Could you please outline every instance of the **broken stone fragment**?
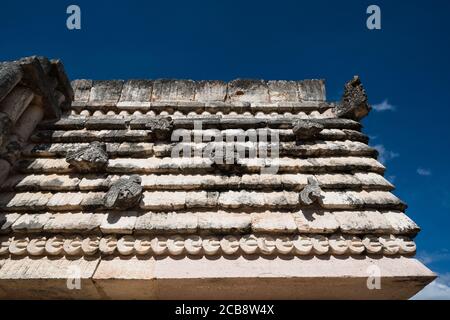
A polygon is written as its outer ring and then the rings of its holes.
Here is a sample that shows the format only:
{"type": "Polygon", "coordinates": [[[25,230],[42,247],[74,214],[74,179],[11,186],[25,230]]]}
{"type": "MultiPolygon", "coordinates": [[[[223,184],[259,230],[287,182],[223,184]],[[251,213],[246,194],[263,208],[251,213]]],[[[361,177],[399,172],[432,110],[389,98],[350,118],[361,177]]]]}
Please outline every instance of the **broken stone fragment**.
{"type": "Polygon", "coordinates": [[[316,138],[320,132],[324,129],[324,125],[320,123],[314,121],[306,120],[298,120],[293,123],[293,132],[297,140],[306,140],[316,138]]]}
{"type": "Polygon", "coordinates": [[[91,143],[87,146],[82,146],[77,148],[71,149],[67,152],[66,160],[70,165],[74,167],[80,172],[94,172],[99,171],[105,167],[108,161],[108,155],[106,151],[106,147],[105,143],[95,141],[91,143]]]}
{"type": "Polygon", "coordinates": [[[18,63],[10,62],[4,62],[0,64],[0,101],[18,84],[22,77],[23,73],[18,63]]]}
{"type": "Polygon", "coordinates": [[[308,205],[310,205],[316,202],[320,203],[322,198],[321,197],[321,189],[318,182],[314,177],[311,176],[307,178],[308,183],[300,193],[300,197],[301,203],[308,205]]]}
{"type": "Polygon", "coordinates": [[[364,88],[360,80],[359,76],[354,76],[354,78],[345,84],[344,92],[341,103],[337,105],[335,111],[337,116],[341,118],[346,118],[355,120],[359,121],[367,115],[371,109],[370,105],[368,103],[368,99],[364,88]]]}
{"type": "Polygon", "coordinates": [[[105,196],[104,201],[106,207],[111,209],[115,209],[124,210],[132,208],[137,205],[140,201],[142,197],[142,192],[141,179],[138,175],[134,175],[128,178],[122,178],[113,183],[108,191],[105,196]]]}
{"type": "Polygon", "coordinates": [[[165,118],[153,119],[149,119],[145,126],[147,130],[151,130],[150,134],[153,135],[156,140],[165,140],[169,138],[170,138],[173,128],[173,121],[171,117],[163,117],[165,118]]]}

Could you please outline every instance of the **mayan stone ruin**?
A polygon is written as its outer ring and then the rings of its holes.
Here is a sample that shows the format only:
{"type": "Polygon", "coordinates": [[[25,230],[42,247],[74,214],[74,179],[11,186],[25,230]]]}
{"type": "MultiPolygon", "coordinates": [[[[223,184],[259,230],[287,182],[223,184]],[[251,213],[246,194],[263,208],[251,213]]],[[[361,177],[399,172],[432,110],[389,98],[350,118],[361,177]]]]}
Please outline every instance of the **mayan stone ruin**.
{"type": "Polygon", "coordinates": [[[179,80],[69,80],[60,61],[37,56],[0,64],[0,299],[370,299],[408,299],[434,279],[435,275],[414,257],[416,250],[414,239],[421,229],[404,213],[408,206],[393,194],[394,186],[383,177],[385,168],[377,159],[377,151],[368,145],[368,138],[362,130],[361,119],[369,114],[370,106],[360,78],[355,77],[346,84],[341,102],[326,101],[324,80],[274,81],[236,79],[230,82],[179,80]],[[369,286],[374,268],[378,270],[381,289],[369,286]]]}

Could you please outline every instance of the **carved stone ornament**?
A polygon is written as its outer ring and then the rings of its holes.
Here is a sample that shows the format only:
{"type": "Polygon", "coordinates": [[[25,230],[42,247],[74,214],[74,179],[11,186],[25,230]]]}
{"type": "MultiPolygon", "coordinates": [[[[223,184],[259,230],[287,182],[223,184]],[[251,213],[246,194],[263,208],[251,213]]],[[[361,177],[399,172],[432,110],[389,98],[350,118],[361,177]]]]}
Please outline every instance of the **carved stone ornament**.
{"type": "Polygon", "coordinates": [[[316,138],[320,132],[324,129],[323,125],[317,122],[309,120],[298,120],[293,123],[293,132],[296,138],[296,140],[308,140],[316,138]]]}
{"type": "Polygon", "coordinates": [[[321,199],[321,189],[318,182],[315,178],[311,176],[307,178],[308,183],[300,193],[300,197],[301,203],[305,204],[306,205],[310,205],[316,202],[320,203],[321,199]]]}
{"type": "Polygon", "coordinates": [[[344,92],[341,103],[336,106],[336,114],[338,117],[352,119],[358,121],[364,117],[370,112],[371,108],[368,103],[368,99],[366,93],[358,76],[354,76],[354,78],[345,84],[344,92]]]}
{"type": "Polygon", "coordinates": [[[105,167],[108,161],[108,155],[106,151],[106,145],[103,143],[97,142],[93,142],[86,146],[82,146],[68,151],[66,156],[66,160],[71,166],[75,167],[77,171],[82,172],[94,172],[99,171],[105,167]]]}
{"type": "Polygon", "coordinates": [[[106,208],[123,210],[129,209],[137,205],[140,201],[142,197],[142,192],[141,179],[138,175],[134,175],[127,178],[122,178],[112,184],[109,190],[106,194],[104,200],[106,208]]]}
{"type": "Polygon", "coordinates": [[[150,130],[150,134],[154,137],[155,140],[165,140],[170,138],[173,128],[173,121],[171,117],[163,117],[165,118],[154,119],[150,119],[146,124],[146,129],[150,130]]]}

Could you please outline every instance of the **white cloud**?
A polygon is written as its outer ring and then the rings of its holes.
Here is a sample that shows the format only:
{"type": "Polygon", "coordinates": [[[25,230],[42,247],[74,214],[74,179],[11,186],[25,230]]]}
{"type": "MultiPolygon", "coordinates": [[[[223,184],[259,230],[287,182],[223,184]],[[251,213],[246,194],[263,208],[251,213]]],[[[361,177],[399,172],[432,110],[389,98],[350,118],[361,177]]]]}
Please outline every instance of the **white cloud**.
{"type": "Polygon", "coordinates": [[[410,299],[415,300],[450,300],[450,287],[446,284],[437,279],[431,283],[421,291],[413,297],[410,299]]]}
{"type": "Polygon", "coordinates": [[[423,168],[418,168],[417,171],[418,174],[422,176],[430,176],[432,174],[431,170],[423,168]]]}
{"type": "Polygon", "coordinates": [[[379,112],[386,111],[395,111],[396,109],[396,107],[389,103],[387,99],[384,100],[384,101],[378,104],[373,105],[372,107],[375,111],[379,112]]]}
{"type": "Polygon", "coordinates": [[[379,161],[384,164],[388,161],[397,157],[399,157],[399,154],[395,152],[387,150],[386,149],[383,144],[379,144],[372,147],[378,151],[378,154],[379,152],[378,159],[379,161]]]}

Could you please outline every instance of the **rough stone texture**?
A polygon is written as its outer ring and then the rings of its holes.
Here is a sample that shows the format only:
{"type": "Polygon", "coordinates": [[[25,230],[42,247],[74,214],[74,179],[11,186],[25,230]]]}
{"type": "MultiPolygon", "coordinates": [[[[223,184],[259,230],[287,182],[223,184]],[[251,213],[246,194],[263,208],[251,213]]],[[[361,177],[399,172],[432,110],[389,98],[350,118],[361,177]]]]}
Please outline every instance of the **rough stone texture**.
{"type": "Polygon", "coordinates": [[[311,209],[308,209],[293,213],[293,216],[297,225],[299,233],[332,233],[337,231],[339,227],[339,224],[332,213],[325,211],[311,209]]]}
{"type": "Polygon", "coordinates": [[[229,213],[218,211],[220,212],[202,212],[198,213],[198,227],[200,231],[207,231],[216,234],[224,234],[243,233],[247,233],[251,231],[251,227],[252,219],[249,214],[241,213],[229,213]]]}
{"type": "Polygon", "coordinates": [[[57,233],[88,233],[98,231],[100,226],[104,220],[105,214],[101,213],[88,213],[85,212],[81,213],[64,213],[52,214],[48,216],[48,219],[43,227],[44,232],[57,233]]]}
{"type": "Polygon", "coordinates": [[[269,81],[267,82],[269,90],[270,102],[286,102],[288,101],[299,102],[297,82],[293,81],[275,80],[277,81],[269,81]]]}
{"type": "Polygon", "coordinates": [[[6,180],[9,174],[9,172],[11,168],[11,164],[7,161],[3,159],[0,159],[0,185],[6,180]]]}
{"type": "Polygon", "coordinates": [[[270,102],[269,89],[267,83],[263,80],[236,79],[228,83],[228,88],[227,101],[234,102],[270,102]]]}
{"type": "Polygon", "coordinates": [[[136,222],[135,227],[136,232],[147,233],[167,233],[171,234],[176,233],[194,233],[197,231],[198,223],[198,219],[197,215],[190,213],[181,213],[169,212],[167,213],[147,213],[138,217],[136,222]]]}
{"type": "Polygon", "coordinates": [[[164,118],[154,119],[149,119],[144,127],[148,130],[150,130],[150,134],[154,139],[155,140],[165,140],[169,138],[171,136],[173,128],[173,122],[172,118],[168,117],[164,118]]]}
{"type": "Polygon", "coordinates": [[[384,217],[388,222],[393,230],[393,234],[417,234],[420,230],[419,226],[413,221],[403,213],[398,211],[391,211],[382,213],[384,217]]]}
{"type": "Polygon", "coordinates": [[[15,124],[27,107],[34,97],[34,94],[32,90],[28,88],[20,86],[16,86],[0,103],[0,112],[7,114],[12,123],[15,124]]]}
{"type": "Polygon", "coordinates": [[[140,201],[142,197],[142,192],[141,179],[138,175],[134,175],[129,178],[123,178],[118,180],[112,184],[108,192],[105,196],[105,206],[111,209],[111,208],[123,210],[129,209],[137,205],[140,201]]]}
{"type": "Polygon", "coordinates": [[[324,80],[316,80],[307,80],[299,81],[298,83],[299,97],[300,101],[325,101],[326,97],[325,92],[325,85],[324,80]]]}
{"type": "Polygon", "coordinates": [[[383,234],[392,232],[393,229],[387,220],[384,215],[377,211],[336,211],[334,214],[339,223],[341,231],[345,233],[358,234],[362,234],[379,233],[383,234]]]}
{"type": "Polygon", "coordinates": [[[94,81],[90,80],[80,79],[82,80],[75,80],[71,82],[74,92],[74,100],[78,103],[86,103],[89,101],[90,93],[92,86],[93,82],[94,81]]]}
{"type": "Polygon", "coordinates": [[[130,80],[126,81],[123,87],[120,99],[117,105],[118,107],[141,106],[150,106],[150,102],[152,93],[152,80],[130,80]],[[148,105],[144,104],[147,103],[148,105]]]}
{"type": "Polygon", "coordinates": [[[298,120],[293,123],[293,132],[297,140],[308,140],[312,139],[317,138],[318,134],[325,128],[322,124],[312,121],[304,120],[298,120]]]}
{"type": "Polygon", "coordinates": [[[154,80],[153,84],[152,101],[193,101],[195,97],[195,85],[194,81],[190,80],[175,80],[162,79],[158,80],[154,80]]]}
{"type": "Polygon", "coordinates": [[[29,138],[40,121],[44,118],[45,114],[45,108],[41,105],[31,103],[28,107],[24,112],[17,122],[11,133],[16,136],[19,141],[25,143],[29,138]]]}
{"type": "Polygon", "coordinates": [[[2,62],[0,65],[0,101],[7,96],[10,91],[19,83],[23,75],[23,73],[18,63],[10,62],[2,62]]]}
{"type": "Polygon", "coordinates": [[[101,231],[105,234],[132,234],[137,218],[137,212],[131,212],[122,212],[121,215],[110,214],[106,215],[103,221],[100,226],[101,231]]]}
{"type": "Polygon", "coordinates": [[[8,116],[5,114],[1,112],[0,113],[0,146],[4,144],[7,140],[12,127],[12,123],[8,116]]]}
{"type": "Polygon", "coordinates": [[[195,100],[198,101],[225,101],[227,92],[227,84],[222,81],[198,81],[195,83],[196,87],[195,100]]]}
{"type": "Polygon", "coordinates": [[[268,212],[264,213],[251,213],[252,223],[252,231],[256,233],[292,233],[297,230],[297,226],[292,215],[289,213],[285,213],[268,212]]]}
{"type": "Polygon", "coordinates": [[[16,213],[0,213],[0,234],[6,234],[10,232],[11,231],[11,227],[14,223],[20,216],[20,214],[16,213]]]}
{"type": "Polygon", "coordinates": [[[354,78],[345,84],[344,92],[341,103],[336,106],[335,112],[338,117],[347,118],[359,121],[367,115],[371,109],[368,103],[368,99],[366,93],[358,76],[354,76],[354,78]]]}
{"type": "Polygon", "coordinates": [[[77,171],[82,172],[96,172],[101,170],[107,165],[108,159],[108,155],[106,151],[106,145],[103,143],[97,142],[93,142],[86,146],[82,146],[68,151],[66,156],[66,160],[71,166],[75,167],[77,171]]]}
{"type": "Polygon", "coordinates": [[[44,214],[40,213],[41,214],[24,214],[19,217],[12,225],[12,230],[16,232],[37,232],[42,231],[43,227],[48,221],[51,215],[49,212],[44,214]]]}
{"type": "Polygon", "coordinates": [[[90,90],[89,104],[101,106],[106,105],[114,105],[118,102],[122,92],[123,81],[119,80],[110,80],[106,81],[101,80],[101,81],[93,81],[91,92],[90,90]]]}

